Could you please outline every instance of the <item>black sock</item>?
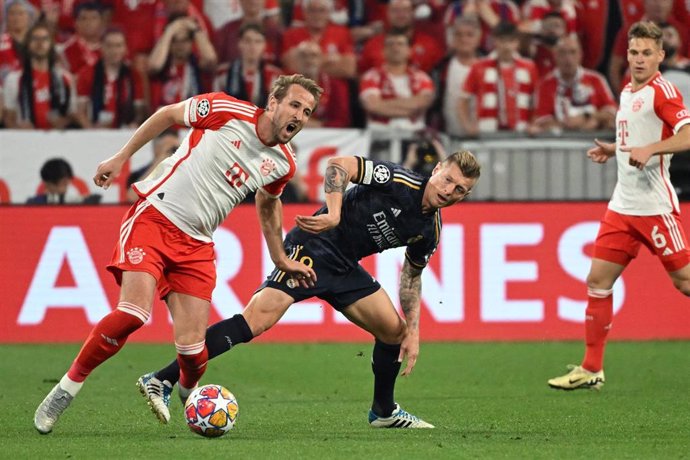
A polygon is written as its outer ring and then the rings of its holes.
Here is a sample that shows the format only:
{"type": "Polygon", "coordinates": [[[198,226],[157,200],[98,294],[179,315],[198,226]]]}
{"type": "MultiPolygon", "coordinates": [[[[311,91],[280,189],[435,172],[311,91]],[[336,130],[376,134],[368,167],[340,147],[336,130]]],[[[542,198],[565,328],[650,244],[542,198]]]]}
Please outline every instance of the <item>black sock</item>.
{"type": "Polygon", "coordinates": [[[374,375],[374,397],[372,408],[375,414],[381,417],[387,417],[391,415],[395,407],[394,394],[394,389],[397,376],[402,364],[398,361],[401,345],[399,344],[392,345],[376,340],[373,351],[372,360],[372,368],[374,375]]]}
{"type": "MultiPolygon", "coordinates": [[[[208,328],[206,334],[206,344],[208,351],[208,360],[212,359],[229,350],[234,346],[243,343],[249,342],[253,337],[252,331],[244,318],[241,314],[237,314],[232,317],[219,322],[208,328]]],[[[168,366],[156,372],[155,375],[159,380],[167,380],[174,385],[179,379],[179,367],[177,360],[173,360],[168,366]]]]}

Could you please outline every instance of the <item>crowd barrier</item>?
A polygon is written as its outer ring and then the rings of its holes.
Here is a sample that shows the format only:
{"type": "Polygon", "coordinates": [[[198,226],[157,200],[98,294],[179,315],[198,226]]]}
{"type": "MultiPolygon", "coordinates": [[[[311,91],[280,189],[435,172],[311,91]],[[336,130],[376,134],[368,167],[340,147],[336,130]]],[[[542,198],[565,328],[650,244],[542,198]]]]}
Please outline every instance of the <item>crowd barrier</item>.
{"type": "MultiPolygon", "coordinates": [[[[584,154],[592,145],[592,138],[611,139],[612,133],[587,133],[576,137],[536,139],[499,134],[472,140],[441,138],[447,150],[468,149],[476,154],[483,166],[482,177],[471,197],[475,201],[554,200],[604,200],[610,197],[616,178],[616,167],[614,162],[602,165],[592,163],[584,154]]],[[[39,170],[44,161],[53,157],[63,157],[71,163],[75,171],[75,192],[102,194],[102,203],[121,203],[125,195],[127,173],[147,164],[151,158],[150,147],[145,147],[131,159],[117,182],[106,192],[94,186],[91,179],[98,164],[118,150],[133,133],[128,130],[41,132],[0,130],[0,203],[22,203],[35,194],[40,185],[39,170]]],[[[410,139],[410,133],[376,133],[355,129],[306,129],[293,139],[298,158],[298,168],[308,187],[310,198],[316,201],[322,200],[322,177],[328,157],[335,155],[370,155],[399,162],[404,158],[403,142],[410,139]],[[387,140],[385,152],[371,150],[372,142],[379,143],[387,140]]]]}
{"type": "MultiPolygon", "coordinates": [[[[443,210],[443,227],[440,246],[423,273],[421,336],[424,341],[582,340],[586,293],[585,278],[589,268],[593,239],[606,206],[605,202],[479,203],[469,202],[443,210]]],[[[4,206],[0,208],[0,285],[2,312],[0,343],[59,342],[81,342],[98,319],[112,310],[118,299],[118,287],[104,268],[112,254],[125,206],[4,206]]],[[[662,266],[643,249],[614,288],[614,317],[611,338],[637,340],[662,339],[690,339],[690,323],[686,320],[690,301],[674,289],[662,266]]],[[[243,205],[235,209],[215,234],[218,281],[213,295],[212,322],[240,312],[272,267],[252,205],[243,205]]],[[[353,326],[324,302],[313,298],[291,307],[277,326],[258,340],[311,342],[369,340],[367,335],[353,326]]],[[[396,305],[399,272],[405,257],[402,250],[390,250],[365,259],[362,264],[386,288],[396,305]]],[[[157,300],[150,321],[130,339],[141,342],[171,342],[173,333],[165,306],[157,300]]],[[[316,205],[287,205],[284,210],[284,224],[290,225],[296,215],[314,212],[316,205]]]]}

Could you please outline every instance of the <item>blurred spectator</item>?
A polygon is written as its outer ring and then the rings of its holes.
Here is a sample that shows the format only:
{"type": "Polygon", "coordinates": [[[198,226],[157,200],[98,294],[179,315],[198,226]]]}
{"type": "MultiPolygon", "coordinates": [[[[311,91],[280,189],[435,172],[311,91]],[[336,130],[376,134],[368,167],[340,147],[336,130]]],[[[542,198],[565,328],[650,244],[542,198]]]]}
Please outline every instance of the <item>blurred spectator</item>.
{"type": "MultiPolygon", "coordinates": [[[[438,41],[434,37],[415,28],[414,17],[414,7],[411,0],[391,0],[388,5],[387,16],[389,30],[403,31],[410,41],[411,50],[409,59],[411,64],[426,72],[430,72],[445,55],[445,48],[444,43],[438,41]]],[[[381,66],[384,61],[384,42],[388,36],[384,33],[380,33],[369,40],[364,46],[361,53],[361,57],[358,66],[361,73],[372,68],[381,66]]]]}
{"type": "Polygon", "coordinates": [[[578,29],[577,33],[583,50],[583,66],[588,68],[595,69],[599,68],[603,61],[608,60],[608,46],[607,37],[611,28],[608,27],[611,13],[615,10],[612,2],[606,1],[578,1],[576,4],[578,22],[577,27],[578,29]]]}
{"type": "Polygon", "coordinates": [[[434,98],[434,85],[428,74],[410,65],[411,45],[408,35],[404,31],[390,30],[386,34],[384,45],[384,63],[380,66],[369,70],[362,76],[360,94],[360,99],[368,117],[367,128],[386,131],[393,129],[411,131],[419,131],[425,129],[425,115],[434,98]]]}
{"type": "Polygon", "coordinates": [[[322,70],[322,63],[323,57],[321,49],[317,43],[310,41],[306,41],[298,44],[296,58],[297,72],[316,81],[323,90],[318,106],[309,119],[306,126],[311,127],[328,127],[341,128],[350,127],[351,123],[350,114],[350,95],[347,83],[343,80],[331,77],[322,70]]]}
{"type": "Polygon", "coordinates": [[[264,56],[266,45],[266,40],[260,25],[249,23],[242,26],[239,32],[238,46],[240,51],[240,57],[231,62],[220,67],[214,83],[214,91],[221,91],[239,99],[251,102],[259,107],[266,107],[272,84],[282,73],[281,69],[265,61],[264,56]]]}
{"type": "Polygon", "coordinates": [[[134,1],[114,1],[112,12],[112,25],[121,28],[125,33],[127,40],[128,48],[135,68],[142,72],[146,72],[147,64],[147,57],[154,45],[154,30],[152,24],[156,15],[158,0],[138,0],[134,1]]]}
{"type": "MultiPolygon", "coordinates": [[[[214,31],[218,31],[228,23],[242,19],[250,14],[245,7],[247,2],[243,0],[203,0],[203,13],[210,21],[214,31]]],[[[281,13],[281,9],[278,0],[262,0],[259,2],[253,2],[261,5],[262,13],[262,17],[274,21],[277,25],[282,26],[281,13]]]]}
{"type": "Polygon", "coordinates": [[[75,33],[65,42],[57,46],[58,53],[66,70],[75,75],[86,66],[94,65],[100,57],[101,51],[101,40],[104,29],[104,21],[100,5],[94,2],[90,2],[77,5],[74,10],[75,24],[75,33]]]}
{"type": "Polygon", "coordinates": [[[678,31],[673,25],[667,23],[660,26],[663,33],[663,48],[665,52],[665,57],[660,67],[663,77],[675,85],[680,92],[687,107],[690,103],[690,59],[678,54],[682,45],[680,35],[678,31]]]}
{"type": "Polygon", "coordinates": [[[353,47],[353,43],[349,28],[331,23],[329,18],[333,8],[333,0],[304,0],[305,25],[301,27],[291,27],[286,30],[283,37],[281,56],[283,67],[292,72],[296,70],[297,46],[304,41],[314,41],[320,45],[323,53],[322,70],[334,78],[353,78],[356,74],[356,60],[353,47]]]}
{"type": "Polygon", "coordinates": [[[34,20],[37,13],[34,7],[26,0],[11,0],[6,3],[4,10],[4,20],[2,26],[2,33],[0,36],[0,88],[9,71],[20,70],[23,53],[23,44],[26,39],[26,35],[34,20]]]}
{"type": "Polygon", "coordinates": [[[505,22],[496,26],[492,32],[492,38],[495,44],[495,50],[487,57],[479,60],[471,68],[463,88],[463,93],[460,99],[458,116],[467,134],[489,133],[501,130],[525,131],[532,115],[532,96],[536,87],[537,76],[535,64],[529,59],[521,58],[517,52],[519,42],[517,29],[514,24],[505,22]],[[474,98],[475,110],[471,109],[471,99],[474,98]]]}
{"type": "Polygon", "coordinates": [[[430,177],[434,169],[447,155],[443,146],[438,139],[427,133],[420,133],[414,141],[408,144],[402,166],[426,177],[430,177]]]}
{"type": "Polygon", "coordinates": [[[565,20],[566,26],[566,33],[573,34],[577,32],[577,11],[575,7],[576,3],[574,0],[527,0],[522,7],[522,21],[520,24],[520,30],[526,32],[534,34],[542,34],[544,31],[543,19],[550,13],[558,13],[565,20]]]}
{"type": "Polygon", "coordinates": [[[432,118],[435,114],[442,115],[442,120],[432,120],[430,124],[436,128],[454,136],[465,136],[463,127],[458,118],[458,106],[463,87],[471,67],[477,60],[481,37],[481,27],[478,20],[470,16],[457,18],[452,28],[448,47],[454,52],[439,64],[431,74],[438,92],[435,103],[435,110],[430,111],[432,118]]]}
{"type": "MultiPolygon", "coordinates": [[[[380,33],[384,30],[386,11],[388,0],[334,0],[334,8],[330,15],[330,20],[335,24],[346,26],[349,28],[354,42],[357,44],[363,43],[374,35],[380,33]]],[[[304,25],[303,0],[293,0],[290,12],[290,20],[289,25],[293,27],[304,25]]]]}
{"type": "Polygon", "coordinates": [[[125,60],[127,49],[124,32],[118,29],[109,29],[104,35],[102,41],[102,57],[93,65],[83,68],[77,78],[77,118],[80,125],[84,128],[116,128],[125,126],[134,127],[139,125],[145,118],[145,109],[141,76],[125,60]]]}
{"type": "Polygon", "coordinates": [[[189,0],[158,0],[156,4],[153,27],[154,31],[154,40],[159,41],[168,25],[176,19],[182,17],[187,17],[196,23],[196,28],[200,29],[206,36],[211,37],[213,29],[211,23],[201,10],[189,0]]]}
{"type": "Polygon", "coordinates": [[[56,54],[49,28],[45,25],[40,23],[33,26],[27,34],[27,54],[21,70],[10,73],[6,78],[4,90],[4,101],[5,107],[4,118],[6,127],[14,129],[47,129],[54,128],[61,129],[67,127],[73,120],[76,104],[74,85],[70,76],[56,65],[56,54]]]}
{"type": "Polygon", "coordinates": [[[138,169],[131,172],[127,180],[127,199],[129,203],[134,203],[140,198],[131,187],[132,184],[145,178],[150,175],[161,162],[175,153],[180,145],[179,138],[177,132],[171,129],[164,131],[155,138],[152,143],[153,149],[153,157],[150,163],[138,169]]]}
{"type": "Polygon", "coordinates": [[[520,20],[520,11],[514,0],[455,0],[450,2],[446,10],[444,18],[444,22],[447,28],[451,27],[456,18],[461,17],[474,17],[480,21],[482,28],[482,33],[481,50],[486,53],[490,52],[493,48],[491,41],[491,31],[501,22],[509,22],[517,25],[520,20]]]}
{"type": "Polygon", "coordinates": [[[247,24],[253,24],[258,25],[262,28],[266,43],[264,51],[264,58],[270,62],[277,63],[282,36],[282,27],[276,15],[270,15],[266,9],[266,0],[238,0],[244,15],[229,22],[215,32],[213,41],[219,62],[228,63],[237,59],[240,55],[237,38],[240,34],[240,29],[247,24]]]}
{"type": "Polygon", "coordinates": [[[556,45],[555,50],[557,69],[539,82],[536,98],[535,120],[529,127],[529,133],[535,135],[547,131],[558,134],[564,130],[577,131],[607,129],[613,129],[617,107],[612,93],[603,75],[581,66],[582,50],[576,37],[570,36],[562,38],[556,45]]]}
{"type": "Polygon", "coordinates": [[[149,73],[151,77],[151,93],[152,109],[178,102],[197,94],[205,92],[202,76],[202,70],[209,70],[216,65],[216,55],[208,36],[193,19],[186,17],[179,17],[171,22],[149,56],[149,73]],[[198,56],[194,51],[195,43],[198,50],[198,56]]]}
{"type": "MultiPolygon", "coordinates": [[[[541,27],[540,32],[532,35],[532,46],[529,53],[521,53],[531,57],[537,68],[539,75],[544,76],[551,72],[555,67],[554,47],[560,39],[568,35],[566,22],[560,12],[554,11],[550,11],[543,16],[541,20],[541,27]]],[[[575,36],[574,33],[569,35],[575,36]]]]}
{"type": "MultiPolygon", "coordinates": [[[[688,25],[681,23],[673,17],[672,13],[673,9],[673,0],[644,0],[643,7],[644,13],[640,20],[646,20],[651,21],[659,25],[666,23],[673,25],[679,32],[681,36],[682,47],[679,51],[683,56],[686,51],[686,46],[688,35],[688,25]]],[[[621,27],[616,36],[612,52],[609,58],[608,77],[612,87],[615,91],[622,90],[624,81],[624,77],[627,67],[627,50],[628,44],[627,33],[628,27],[621,27]]]]}
{"type": "Polygon", "coordinates": [[[84,182],[74,177],[71,165],[65,160],[61,158],[54,158],[46,161],[41,168],[40,175],[42,182],[38,194],[28,199],[27,204],[41,205],[86,203],[91,204],[95,204],[100,202],[101,195],[97,194],[88,195],[88,189],[84,182]]]}

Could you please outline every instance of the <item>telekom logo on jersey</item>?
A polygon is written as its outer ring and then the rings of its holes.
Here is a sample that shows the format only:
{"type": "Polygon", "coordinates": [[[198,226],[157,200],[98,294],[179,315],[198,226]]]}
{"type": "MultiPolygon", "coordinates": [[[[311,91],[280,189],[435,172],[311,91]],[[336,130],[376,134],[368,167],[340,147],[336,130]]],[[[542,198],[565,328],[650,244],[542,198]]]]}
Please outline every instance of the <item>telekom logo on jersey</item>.
{"type": "MultiPolygon", "coordinates": [[[[529,260],[509,260],[508,251],[516,248],[535,249],[544,241],[544,223],[483,223],[478,228],[478,248],[468,249],[477,252],[478,272],[467,270],[468,239],[463,224],[453,223],[444,225],[439,248],[434,256],[435,262],[423,272],[423,307],[438,323],[459,323],[465,319],[467,298],[466,290],[478,291],[479,304],[477,308],[481,322],[541,322],[545,316],[545,302],[539,292],[534,292],[532,298],[510,299],[508,285],[540,281],[540,270],[540,257],[529,260]]],[[[18,325],[37,325],[43,322],[49,309],[82,308],[88,321],[94,324],[113,308],[102,283],[113,281],[100,275],[81,228],[77,226],[53,226],[45,242],[17,318],[18,325]],[[65,264],[70,270],[74,280],[71,286],[59,286],[58,277],[65,264]]],[[[240,238],[228,228],[220,227],[215,234],[218,279],[212,302],[219,316],[228,317],[242,311],[244,304],[229,282],[241,276],[243,265],[255,260],[255,254],[246,254],[240,238]]],[[[579,222],[565,229],[558,236],[556,252],[558,264],[565,274],[584,283],[591,262],[582,249],[594,240],[599,222],[579,222]]],[[[399,270],[404,261],[404,248],[376,254],[371,272],[397,302],[399,270]]],[[[320,324],[328,314],[337,322],[347,322],[344,318],[329,308],[323,308],[323,302],[312,298],[291,308],[281,320],[282,324],[320,324]]],[[[556,299],[558,319],[580,323],[583,319],[586,300],[582,297],[575,299],[562,295],[556,299]]],[[[618,312],[625,300],[624,285],[621,278],[614,288],[614,310],[618,312]]],[[[266,275],[274,268],[266,248],[262,243],[261,274],[266,275]]]]}

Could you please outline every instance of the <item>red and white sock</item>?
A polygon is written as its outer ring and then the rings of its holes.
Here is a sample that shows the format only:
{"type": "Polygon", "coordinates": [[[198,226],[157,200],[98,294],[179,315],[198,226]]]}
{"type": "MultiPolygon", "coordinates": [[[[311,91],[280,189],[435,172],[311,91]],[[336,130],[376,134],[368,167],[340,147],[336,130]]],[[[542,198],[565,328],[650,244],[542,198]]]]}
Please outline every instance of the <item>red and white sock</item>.
{"type": "Polygon", "coordinates": [[[206,347],[205,340],[199,343],[187,345],[175,344],[178,353],[177,360],[180,367],[180,376],[179,385],[186,389],[191,389],[195,387],[203,375],[206,369],[208,360],[208,351],[206,347]]]}
{"type": "Polygon", "coordinates": [[[92,330],[66,375],[73,382],[78,383],[83,382],[94,369],[119,351],[124,345],[129,335],[138,329],[148,320],[150,313],[144,309],[128,302],[120,302],[115,310],[104,317],[99,322],[92,330]]]}
{"type": "Polygon", "coordinates": [[[607,336],[612,325],[613,309],[612,289],[598,289],[588,288],[588,304],[586,310],[585,330],[586,346],[585,356],[582,363],[582,367],[591,372],[599,372],[603,367],[603,359],[607,336]]]}

